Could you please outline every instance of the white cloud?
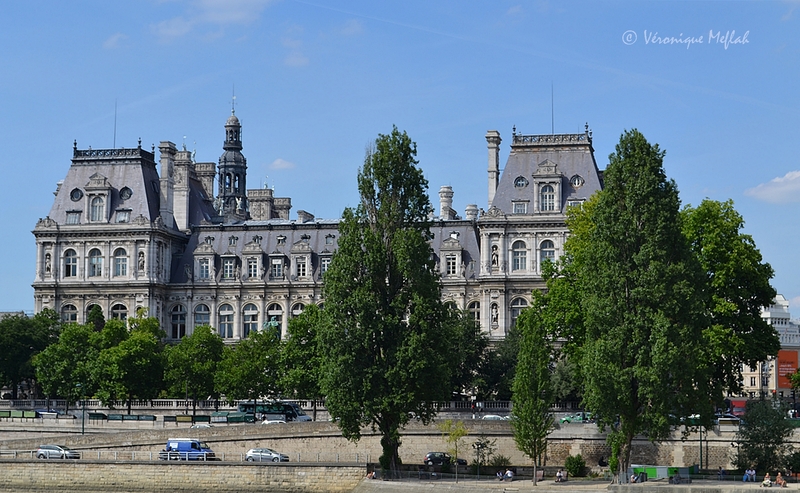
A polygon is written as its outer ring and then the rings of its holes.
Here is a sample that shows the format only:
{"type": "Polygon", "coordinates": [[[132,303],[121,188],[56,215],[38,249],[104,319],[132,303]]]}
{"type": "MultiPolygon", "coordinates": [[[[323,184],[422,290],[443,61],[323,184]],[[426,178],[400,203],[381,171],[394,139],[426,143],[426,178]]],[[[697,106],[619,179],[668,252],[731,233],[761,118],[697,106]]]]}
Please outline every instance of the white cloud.
{"type": "Polygon", "coordinates": [[[278,158],[272,162],[269,166],[270,169],[276,170],[287,169],[291,169],[295,168],[295,164],[289,161],[287,161],[281,158],[278,158]]]}
{"type": "Polygon", "coordinates": [[[793,309],[800,308],[800,296],[799,296],[788,299],[790,307],[791,308],[793,309]]]}
{"type": "Polygon", "coordinates": [[[755,187],[745,190],[745,195],[770,203],[783,203],[800,202],[800,171],[791,171],[782,177],[775,178],[766,183],[759,184],[755,187]]]}
{"type": "Polygon", "coordinates": [[[103,49],[114,49],[119,47],[121,42],[127,38],[126,34],[121,33],[116,33],[110,37],[103,42],[103,49]]]}
{"type": "Polygon", "coordinates": [[[516,16],[521,14],[523,13],[523,9],[521,5],[516,5],[511,7],[506,11],[506,15],[512,16],[516,16]]]}
{"type": "Polygon", "coordinates": [[[360,34],[363,30],[362,24],[359,20],[351,19],[340,29],[339,28],[339,33],[344,36],[352,36],[360,34]]]}
{"type": "MultiPolygon", "coordinates": [[[[289,52],[284,59],[284,64],[293,67],[299,67],[308,65],[309,61],[307,57],[302,53],[303,44],[302,40],[293,38],[284,37],[281,42],[283,46],[289,49],[289,52]]],[[[296,27],[293,31],[299,31],[296,27]]]]}
{"type": "Polygon", "coordinates": [[[246,24],[252,22],[258,18],[266,6],[273,0],[188,0],[186,12],[180,16],[157,23],[152,27],[157,35],[163,39],[167,40],[183,36],[201,26],[209,26],[217,28],[239,24],[246,24]]]}

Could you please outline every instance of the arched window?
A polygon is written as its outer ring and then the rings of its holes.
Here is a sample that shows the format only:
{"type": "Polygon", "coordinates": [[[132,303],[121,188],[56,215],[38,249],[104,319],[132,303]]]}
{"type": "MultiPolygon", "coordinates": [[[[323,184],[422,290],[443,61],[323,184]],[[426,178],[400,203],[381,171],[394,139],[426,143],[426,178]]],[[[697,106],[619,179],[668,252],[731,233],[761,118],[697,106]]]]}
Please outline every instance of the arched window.
{"type": "Polygon", "coordinates": [[[171,339],[178,339],[183,338],[186,334],[186,316],[187,312],[185,307],[180,304],[173,307],[171,311],[171,339]]]}
{"type": "Polygon", "coordinates": [[[258,329],[258,322],[259,314],[258,309],[255,304],[250,303],[244,306],[243,312],[244,318],[243,334],[243,338],[248,337],[251,332],[256,332],[258,329]]]}
{"type": "Polygon", "coordinates": [[[123,277],[127,276],[128,257],[126,251],[122,248],[117,248],[114,253],[114,277],[123,277]]]}
{"type": "Polygon", "coordinates": [[[206,325],[210,325],[210,311],[208,306],[204,304],[200,304],[195,307],[194,314],[194,327],[206,325]]]}
{"type": "Polygon", "coordinates": [[[544,240],[540,245],[540,265],[544,265],[545,262],[550,261],[550,262],[555,261],[555,247],[553,241],[549,240],[544,240]]]}
{"type": "Polygon", "coordinates": [[[457,310],[457,306],[455,302],[453,301],[448,301],[444,303],[444,304],[448,311],[452,311],[453,312],[457,310]]]}
{"type": "Polygon", "coordinates": [[[514,327],[518,318],[522,311],[524,309],[528,306],[528,302],[522,298],[517,298],[512,301],[510,305],[511,313],[511,323],[510,328],[514,327]]]}
{"type": "Polygon", "coordinates": [[[111,309],[111,318],[120,320],[125,321],[127,318],[127,309],[125,305],[121,304],[114,304],[111,309]]]}
{"type": "MultiPolygon", "coordinates": [[[[89,315],[94,307],[97,306],[99,307],[100,306],[95,304],[91,304],[87,306],[85,312],[85,319],[84,319],[88,324],[89,315]]],[[[101,312],[102,314],[102,310],[101,308],[101,312]]]]}
{"type": "Polygon", "coordinates": [[[479,301],[474,301],[468,304],[468,311],[472,319],[479,328],[481,324],[480,303],[479,301]]]}
{"type": "Polygon", "coordinates": [[[69,323],[77,323],[77,318],[78,310],[74,305],[70,304],[62,305],[61,314],[61,318],[62,322],[69,323]]]}
{"type": "Polygon", "coordinates": [[[102,276],[103,261],[102,254],[100,250],[95,248],[89,252],[89,277],[98,277],[102,276]]]}
{"type": "Polygon", "coordinates": [[[218,332],[221,338],[233,338],[233,323],[234,311],[231,305],[227,304],[222,304],[219,308],[218,316],[219,314],[218,332]]]}
{"type": "Polygon", "coordinates": [[[268,305],[267,312],[267,318],[266,326],[276,331],[276,334],[280,337],[282,333],[283,311],[282,306],[276,303],[268,305]]]}
{"type": "Polygon", "coordinates": [[[292,306],[292,308],[291,313],[292,317],[296,317],[303,313],[305,306],[303,303],[297,303],[292,306]]]}
{"type": "Polygon", "coordinates": [[[71,249],[65,251],[64,256],[64,277],[77,277],[77,270],[78,260],[77,255],[75,251],[71,249]]]}
{"type": "Polygon", "coordinates": [[[521,241],[515,241],[512,246],[512,271],[523,271],[527,269],[527,250],[525,242],[521,241]]]}
{"type": "Polygon", "coordinates": [[[94,222],[98,221],[102,221],[104,217],[104,201],[102,197],[95,197],[91,199],[90,212],[90,221],[94,222]]]}
{"type": "Polygon", "coordinates": [[[550,185],[543,185],[540,190],[540,211],[555,211],[555,193],[554,188],[550,185]]]}

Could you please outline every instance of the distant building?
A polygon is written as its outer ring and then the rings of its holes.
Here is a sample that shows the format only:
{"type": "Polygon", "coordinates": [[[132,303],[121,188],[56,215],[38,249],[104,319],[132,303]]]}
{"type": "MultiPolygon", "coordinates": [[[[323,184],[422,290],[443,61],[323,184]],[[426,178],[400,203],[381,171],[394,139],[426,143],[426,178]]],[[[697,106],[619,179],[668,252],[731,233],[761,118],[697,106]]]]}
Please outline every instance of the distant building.
{"type": "MultiPolygon", "coordinates": [[[[320,219],[300,209],[290,220],[291,198],[274,197],[272,189],[247,189],[240,120],[232,113],[225,125],[225,140],[219,162],[196,162],[191,152],[170,142],[160,142],[158,163],[154,147],[150,152],[141,147],[112,149],[73,149],[72,164],[56,187],[54,203],[48,215],[38,221],[33,231],[36,241],[35,311],[51,307],[66,321],[83,323],[93,305],[100,306],[107,318],[125,319],[142,307],[161,321],[169,340],[178,340],[203,323],[213,326],[227,342],[234,342],[265,326],[276,326],[285,334],[287,321],[310,304],[324,305],[321,292],[325,272],[337,247],[339,219],[320,219]]],[[[524,135],[512,132],[510,156],[501,173],[499,156],[502,139],[498,131],[488,131],[488,210],[469,205],[461,218],[452,208],[453,188],[444,185],[439,191],[439,215],[432,218],[433,246],[442,280],[444,301],[470,313],[493,339],[504,338],[519,314],[530,303],[531,291],[542,288],[541,264],[561,256],[567,233],[566,208],[580,205],[602,186],[602,174],[596,166],[589,128],[580,134],[524,135]]]]}
{"type": "Polygon", "coordinates": [[[793,398],[792,390],[787,376],[795,372],[798,367],[798,354],[800,354],[800,325],[791,319],[788,302],[783,295],[778,294],[772,304],[762,310],[762,318],[775,328],[780,338],[781,349],[777,357],[753,366],[746,365],[742,368],[743,386],[744,397],[754,398],[771,396],[778,398],[793,398]]]}

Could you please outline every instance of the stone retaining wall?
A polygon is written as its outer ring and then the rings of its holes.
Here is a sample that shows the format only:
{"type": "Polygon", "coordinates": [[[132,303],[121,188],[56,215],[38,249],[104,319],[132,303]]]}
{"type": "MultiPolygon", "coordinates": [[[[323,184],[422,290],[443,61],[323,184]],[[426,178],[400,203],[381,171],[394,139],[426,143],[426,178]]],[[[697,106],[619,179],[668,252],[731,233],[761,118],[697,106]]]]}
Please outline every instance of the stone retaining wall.
{"type": "Polygon", "coordinates": [[[287,464],[197,463],[153,463],[131,462],[73,461],[0,460],[1,479],[0,492],[51,492],[55,491],[88,493],[103,492],[152,492],[156,493],[177,492],[276,492],[299,493],[350,492],[366,475],[366,465],[318,464],[313,465],[287,464]]]}

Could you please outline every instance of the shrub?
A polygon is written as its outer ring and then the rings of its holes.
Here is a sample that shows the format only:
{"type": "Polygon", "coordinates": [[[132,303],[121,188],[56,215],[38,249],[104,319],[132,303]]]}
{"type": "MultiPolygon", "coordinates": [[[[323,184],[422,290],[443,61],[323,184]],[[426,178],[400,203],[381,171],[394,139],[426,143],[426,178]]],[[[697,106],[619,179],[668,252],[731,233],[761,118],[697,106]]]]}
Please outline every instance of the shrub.
{"type": "Polygon", "coordinates": [[[511,466],[510,458],[503,455],[498,454],[491,457],[490,461],[489,461],[488,465],[492,467],[507,467],[511,466]]]}
{"type": "Polygon", "coordinates": [[[580,454],[575,456],[568,456],[565,462],[565,468],[570,476],[576,477],[580,477],[585,475],[586,464],[584,460],[580,454]]]}

